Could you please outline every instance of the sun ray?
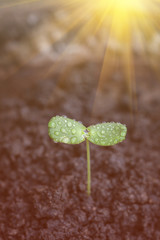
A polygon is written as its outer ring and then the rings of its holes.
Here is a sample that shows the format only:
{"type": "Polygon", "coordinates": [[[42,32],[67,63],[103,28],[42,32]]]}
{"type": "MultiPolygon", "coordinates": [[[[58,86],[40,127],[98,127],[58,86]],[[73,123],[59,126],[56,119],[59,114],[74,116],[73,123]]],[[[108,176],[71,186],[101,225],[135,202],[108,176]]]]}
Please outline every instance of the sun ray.
{"type": "Polygon", "coordinates": [[[128,87],[128,93],[130,97],[130,110],[132,117],[137,110],[136,87],[134,57],[134,52],[139,50],[139,45],[141,45],[141,52],[142,56],[147,56],[146,47],[152,40],[153,36],[160,28],[160,0],[137,0],[133,1],[129,0],[105,0],[97,1],[69,0],[64,3],[64,6],[70,9],[74,9],[75,12],[72,16],[78,16],[80,12],[75,11],[76,8],[85,10],[83,14],[83,20],[86,21],[84,25],[72,40],[71,44],[76,41],[85,40],[90,34],[95,35],[102,28],[106,28],[106,50],[99,79],[93,108],[93,112],[96,112],[97,107],[96,106],[100,93],[107,82],[111,74],[111,69],[107,68],[111,63],[116,69],[116,58],[120,56],[123,63],[124,78],[126,79],[126,83],[128,87]]]}
{"type": "MultiPolygon", "coordinates": [[[[106,22],[109,23],[106,32],[107,46],[98,85],[93,110],[93,112],[96,112],[96,103],[98,99],[99,94],[107,82],[108,77],[110,74],[110,69],[107,69],[108,64],[111,60],[111,58],[114,63],[116,57],[116,53],[112,48],[112,42],[115,41],[120,45],[122,55],[124,63],[124,75],[126,79],[128,86],[128,90],[130,98],[130,108],[132,113],[134,108],[137,109],[137,101],[135,93],[136,91],[136,83],[135,79],[133,58],[134,52],[134,42],[137,35],[145,41],[143,41],[144,47],[143,52],[146,56],[145,46],[148,42],[152,40],[154,34],[159,30],[159,26],[160,18],[158,15],[160,13],[160,1],[154,1],[143,0],[135,1],[124,0],[116,1],[101,1],[101,3],[97,9],[100,10],[101,8],[101,15],[98,22],[99,26],[104,22],[106,25],[106,22]],[[159,8],[157,12],[156,9],[157,5],[159,8]],[[157,13],[154,17],[155,12],[157,13]],[[107,8],[104,10],[105,6],[107,8]]],[[[98,2],[94,4],[92,10],[94,9],[96,11],[94,7],[95,5],[98,6],[98,2]]]]}
{"type": "MultiPolygon", "coordinates": [[[[65,28],[64,35],[59,39],[52,42],[53,47],[61,41],[65,41],[65,48],[61,50],[56,62],[45,71],[43,77],[46,77],[54,72],[60,65],[62,61],[66,57],[71,46],[74,44],[84,43],[89,36],[99,36],[106,39],[103,42],[105,50],[102,67],[98,83],[93,110],[96,114],[96,104],[98,101],[99,96],[101,92],[116,68],[118,59],[123,63],[123,72],[124,78],[128,87],[128,94],[130,97],[130,110],[133,115],[133,109],[137,109],[137,102],[135,93],[136,91],[136,86],[134,58],[135,52],[136,52],[143,57],[147,57],[150,64],[157,74],[160,77],[159,69],[154,61],[151,61],[151,57],[152,53],[150,52],[148,47],[152,41],[155,35],[159,33],[160,29],[160,0],[101,0],[97,1],[91,0],[60,0],[58,3],[59,7],[57,9],[61,11],[65,10],[69,12],[69,17],[66,23],[64,24],[65,28]],[[105,35],[100,32],[105,29],[105,35]],[[113,66],[111,68],[107,66],[113,66]]],[[[21,1],[15,0],[17,1],[2,1],[3,4],[0,4],[0,9],[7,7],[17,6],[22,4],[38,2],[38,4],[44,2],[40,0],[25,0],[21,1]]],[[[56,4],[54,0],[46,0],[45,4],[52,7],[56,4]]],[[[60,85],[65,76],[61,76],[58,83],[60,85]]],[[[94,54],[97,54],[96,49],[94,54]]],[[[100,50],[99,46],[96,47],[100,50]]]]}

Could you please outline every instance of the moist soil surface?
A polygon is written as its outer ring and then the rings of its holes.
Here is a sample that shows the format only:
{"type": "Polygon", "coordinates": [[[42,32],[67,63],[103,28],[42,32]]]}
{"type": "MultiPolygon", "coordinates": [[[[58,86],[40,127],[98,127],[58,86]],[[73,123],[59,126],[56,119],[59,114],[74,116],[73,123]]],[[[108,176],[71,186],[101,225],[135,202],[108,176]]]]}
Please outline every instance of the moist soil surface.
{"type": "Polygon", "coordinates": [[[109,71],[109,75],[102,85],[97,94],[96,93],[102,62],[93,58],[79,58],[71,63],[69,58],[61,61],[60,65],[45,56],[37,56],[35,63],[18,65],[22,60],[21,58],[15,65],[15,56],[18,56],[18,51],[25,59],[24,46],[18,43],[12,57],[4,51],[5,61],[1,57],[0,74],[0,189],[0,240],[160,240],[160,234],[160,110],[160,99],[159,95],[160,83],[149,63],[136,56],[135,63],[136,72],[135,77],[137,85],[136,93],[134,100],[136,108],[131,108],[130,95],[128,91],[128,85],[121,70],[125,67],[120,60],[119,69],[115,70],[112,64],[105,66],[109,71]],[[78,145],[56,144],[48,137],[48,122],[54,115],[66,115],[70,118],[82,121],[85,126],[102,122],[116,121],[127,125],[128,130],[126,140],[114,146],[108,147],[103,147],[90,144],[91,156],[92,193],[87,197],[86,182],[87,178],[86,147],[85,142],[78,145]]]}
{"type": "Polygon", "coordinates": [[[91,119],[92,106],[94,102],[98,76],[101,64],[93,63],[76,65],[66,78],[62,78],[62,73],[37,80],[33,77],[36,73],[40,75],[45,69],[41,67],[28,67],[9,80],[1,81],[0,94],[1,98],[0,109],[0,123],[1,127],[0,140],[0,240],[7,240],[32,240],[83,240],[125,240],[160,240],[160,157],[159,142],[160,138],[159,131],[160,127],[159,116],[160,101],[158,92],[159,82],[153,76],[151,70],[142,64],[137,72],[143,77],[138,84],[138,91],[137,98],[139,110],[131,116],[127,92],[123,89],[125,84],[122,80],[113,77],[105,86],[99,97],[99,106],[91,119]],[[90,197],[86,195],[86,147],[84,142],[78,145],[56,144],[49,139],[47,126],[49,119],[57,114],[80,120],[87,126],[91,124],[106,121],[116,121],[126,124],[128,128],[127,138],[124,142],[111,147],[102,147],[91,144],[92,192],[90,197]]]}

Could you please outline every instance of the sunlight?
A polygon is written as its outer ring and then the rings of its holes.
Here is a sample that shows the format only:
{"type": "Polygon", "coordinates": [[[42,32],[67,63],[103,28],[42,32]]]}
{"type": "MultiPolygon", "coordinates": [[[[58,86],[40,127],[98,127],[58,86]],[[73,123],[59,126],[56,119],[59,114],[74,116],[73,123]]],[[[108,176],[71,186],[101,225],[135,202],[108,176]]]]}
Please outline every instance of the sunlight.
{"type": "MultiPolygon", "coordinates": [[[[160,0],[98,0],[100,1],[92,0],[61,0],[61,5],[69,10],[71,19],[74,20],[68,25],[70,29],[74,28],[79,23],[83,25],[72,42],[86,41],[90,35],[96,36],[103,42],[105,49],[101,71],[96,92],[93,110],[93,114],[99,107],[98,102],[101,92],[109,79],[111,79],[113,74],[116,70],[118,61],[120,62],[124,80],[126,81],[126,85],[128,90],[128,94],[130,98],[130,111],[132,116],[133,109],[137,109],[136,89],[135,68],[135,52],[139,54],[144,59],[149,56],[148,49],[154,38],[155,34],[159,34],[160,30],[160,0]]],[[[101,50],[97,45],[97,49],[101,50]]],[[[160,73],[158,73],[159,77],[160,73]]]]}
{"type": "MultiPolygon", "coordinates": [[[[64,27],[64,33],[63,37],[68,36],[70,40],[59,57],[56,64],[50,68],[47,74],[49,74],[54,71],[64,57],[64,56],[68,54],[70,46],[75,43],[88,45],[87,41],[91,36],[95,37],[96,46],[94,46],[93,52],[93,56],[96,56],[100,53],[103,59],[102,66],[96,93],[94,107],[96,110],[96,104],[99,94],[113,73],[117,66],[117,58],[121,64],[121,68],[127,85],[130,98],[131,110],[136,101],[135,91],[136,87],[135,75],[134,54],[135,52],[139,54],[144,58],[147,58],[148,63],[150,60],[149,44],[153,41],[155,34],[160,34],[160,0],[82,0],[45,0],[47,1],[39,0],[3,0],[0,5],[0,9],[22,5],[28,3],[32,3],[36,2],[38,6],[43,3],[45,5],[53,7],[58,4],[56,11],[58,12],[60,21],[61,21],[61,11],[67,12],[69,16],[63,27],[64,27]],[[70,37],[70,32],[73,32],[72,37],[70,37]],[[100,51],[103,47],[103,53],[100,51]],[[112,64],[112,73],[110,67],[112,64]]],[[[152,67],[160,77],[159,67],[152,62],[152,67]]],[[[53,45],[57,43],[60,40],[53,40],[53,45]]],[[[158,47],[153,46],[155,50],[158,47]]],[[[53,9],[53,13],[56,14],[56,13],[53,9]]]]}
{"type": "Polygon", "coordinates": [[[129,40],[129,35],[137,34],[138,31],[141,31],[145,36],[149,37],[152,32],[155,31],[153,24],[153,21],[155,24],[158,16],[158,12],[155,16],[157,6],[160,2],[159,0],[108,0],[92,1],[90,0],[86,1],[80,0],[72,1],[72,2],[84,4],[86,15],[92,12],[92,17],[96,16],[97,26],[100,22],[108,25],[109,29],[106,29],[106,34],[109,30],[110,34],[110,37],[116,38],[119,42],[125,42],[129,40]]]}

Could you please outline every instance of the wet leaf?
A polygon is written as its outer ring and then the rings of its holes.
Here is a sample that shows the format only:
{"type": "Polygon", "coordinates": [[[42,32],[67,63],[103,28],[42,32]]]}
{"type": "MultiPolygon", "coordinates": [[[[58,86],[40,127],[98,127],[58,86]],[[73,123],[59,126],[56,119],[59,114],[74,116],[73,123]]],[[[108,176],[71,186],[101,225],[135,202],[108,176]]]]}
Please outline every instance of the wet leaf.
{"type": "Polygon", "coordinates": [[[124,140],[127,132],[127,129],[125,125],[118,123],[110,122],[112,123],[104,123],[93,125],[87,128],[87,129],[89,132],[89,137],[87,137],[89,141],[97,145],[105,146],[109,146],[114,145],[124,140]]]}
{"type": "Polygon", "coordinates": [[[50,138],[51,138],[55,141],[53,142],[59,142],[69,144],[78,144],[84,141],[86,141],[85,140],[87,133],[85,132],[86,128],[82,123],[76,121],[71,119],[64,116],[56,116],[52,118],[51,119],[48,124],[48,131],[50,138]]]}

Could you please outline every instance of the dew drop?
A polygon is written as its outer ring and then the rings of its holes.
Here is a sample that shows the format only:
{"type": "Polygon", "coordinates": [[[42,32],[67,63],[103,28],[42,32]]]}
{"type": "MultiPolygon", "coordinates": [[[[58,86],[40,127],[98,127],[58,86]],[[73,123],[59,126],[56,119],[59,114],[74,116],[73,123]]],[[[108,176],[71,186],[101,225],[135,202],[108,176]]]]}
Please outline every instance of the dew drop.
{"type": "Polygon", "coordinates": [[[72,139],[71,137],[71,142],[72,144],[76,143],[77,139],[78,138],[74,137],[72,139]]]}
{"type": "Polygon", "coordinates": [[[64,133],[66,133],[66,129],[62,128],[61,127],[61,132],[64,133]]]}
{"type": "Polygon", "coordinates": [[[69,138],[65,137],[65,139],[64,137],[62,141],[65,143],[68,143],[69,142],[69,138]]]}
{"type": "Polygon", "coordinates": [[[57,137],[60,133],[58,131],[55,131],[54,133],[57,137]]]}
{"type": "Polygon", "coordinates": [[[50,122],[52,123],[49,123],[49,126],[54,128],[56,125],[54,122],[50,122]]]}
{"type": "Polygon", "coordinates": [[[97,136],[101,138],[102,138],[106,137],[100,133],[102,132],[97,132],[97,136]]]}
{"type": "Polygon", "coordinates": [[[121,136],[125,137],[126,133],[124,131],[123,133],[122,131],[121,136]]]}
{"type": "Polygon", "coordinates": [[[72,133],[75,134],[76,132],[76,130],[74,129],[72,129],[72,133]]]}
{"type": "Polygon", "coordinates": [[[95,142],[98,142],[100,140],[97,138],[95,138],[95,142]]]}
{"type": "Polygon", "coordinates": [[[106,131],[102,130],[101,133],[104,134],[105,132],[106,131]]]}
{"type": "Polygon", "coordinates": [[[69,121],[67,125],[69,126],[67,127],[69,127],[73,126],[72,125],[71,121],[70,123],[69,121]]]}

